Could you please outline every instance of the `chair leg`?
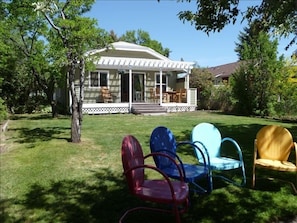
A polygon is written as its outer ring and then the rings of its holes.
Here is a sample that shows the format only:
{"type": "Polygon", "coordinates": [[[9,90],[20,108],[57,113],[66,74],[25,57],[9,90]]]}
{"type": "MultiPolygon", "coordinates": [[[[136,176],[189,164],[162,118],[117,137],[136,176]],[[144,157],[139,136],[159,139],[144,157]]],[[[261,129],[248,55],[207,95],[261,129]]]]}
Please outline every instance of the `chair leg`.
{"type": "Polygon", "coordinates": [[[144,210],[157,212],[170,213],[170,214],[175,216],[176,223],[181,223],[181,219],[180,218],[182,213],[186,212],[188,209],[189,205],[189,201],[187,199],[184,204],[180,204],[182,205],[182,209],[179,209],[179,205],[175,204],[174,205],[173,209],[169,210],[159,208],[143,207],[143,206],[132,208],[128,210],[123,214],[119,220],[119,223],[122,223],[126,217],[128,215],[133,212],[140,210],[144,210]]]}
{"type": "Polygon", "coordinates": [[[253,165],[253,169],[252,178],[252,188],[256,187],[255,186],[255,165],[253,165]]]}
{"type": "Polygon", "coordinates": [[[181,222],[180,218],[180,214],[178,208],[178,207],[176,204],[174,208],[175,209],[174,212],[175,210],[175,215],[176,223],[180,223],[181,222]]]}
{"type": "Polygon", "coordinates": [[[241,185],[244,186],[246,185],[246,177],[244,165],[242,165],[242,177],[243,177],[241,185]]]}
{"type": "Polygon", "coordinates": [[[220,178],[225,181],[230,183],[236,186],[242,187],[246,185],[246,178],[245,169],[243,165],[242,165],[241,169],[242,173],[242,178],[241,183],[240,183],[236,181],[235,181],[229,177],[227,177],[220,175],[214,175],[214,177],[216,177],[220,178]]]}

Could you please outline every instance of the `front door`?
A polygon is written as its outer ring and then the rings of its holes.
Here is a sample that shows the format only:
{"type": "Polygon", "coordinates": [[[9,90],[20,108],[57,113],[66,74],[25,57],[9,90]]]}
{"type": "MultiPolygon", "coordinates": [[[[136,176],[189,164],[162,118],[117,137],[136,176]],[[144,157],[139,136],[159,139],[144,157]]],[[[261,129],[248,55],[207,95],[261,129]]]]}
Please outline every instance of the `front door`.
{"type": "MultiPolygon", "coordinates": [[[[144,100],[144,74],[134,73],[132,75],[132,102],[143,102],[144,100]]],[[[129,102],[129,73],[123,73],[125,74],[121,74],[121,102],[129,102]]]]}
{"type": "Polygon", "coordinates": [[[133,93],[133,102],[143,102],[144,100],[144,74],[133,74],[133,87],[132,85],[133,93]]]}
{"type": "Polygon", "coordinates": [[[121,74],[121,102],[129,102],[129,73],[123,73],[125,74],[121,74]]]}

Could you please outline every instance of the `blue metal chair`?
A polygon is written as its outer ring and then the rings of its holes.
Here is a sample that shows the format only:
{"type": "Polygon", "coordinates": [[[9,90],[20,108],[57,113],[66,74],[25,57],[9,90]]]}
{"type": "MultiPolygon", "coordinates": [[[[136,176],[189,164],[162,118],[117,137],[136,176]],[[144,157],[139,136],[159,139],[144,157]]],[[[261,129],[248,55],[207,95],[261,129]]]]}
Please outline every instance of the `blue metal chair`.
{"type": "MultiPolygon", "coordinates": [[[[212,192],[211,172],[207,164],[208,162],[208,156],[203,153],[199,147],[194,144],[190,142],[183,142],[177,143],[174,136],[171,131],[171,130],[163,126],[159,126],[154,129],[151,135],[150,140],[150,148],[152,153],[160,152],[166,154],[176,160],[183,172],[184,177],[184,181],[193,185],[192,190],[200,194],[204,194],[212,192]],[[204,165],[194,164],[187,164],[183,163],[181,159],[177,154],[177,148],[186,145],[191,146],[194,157],[196,152],[200,152],[204,165]],[[206,183],[205,187],[198,184],[198,181],[204,179],[206,183]]],[[[163,156],[155,156],[154,159],[156,166],[164,172],[168,177],[175,179],[179,179],[180,174],[179,174],[178,170],[169,159],[163,156]]]]}
{"type": "MultiPolygon", "coordinates": [[[[211,171],[217,171],[215,172],[223,171],[232,170],[241,168],[242,175],[242,179],[240,183],[234,180],[233,180],[226,176],[224,176],[219,173],[216,174],[212,173],[212,177],[219,177],[226,181],[234,184],[238,186],[244,186],[246,183],[246,179],[245,170],[242,152],[237,142],[233,139],[229,137],[222,138],[220,132],[213,124],[207,123],[200,123],[193,128],[191,136],[191,141],[198,147],[202,150],[209,155],[211,171]],[[238,154],[238,158],[232,158],[224,156],[221,156],[221,151],[223,143],[227,143],[225,142],[229,142],[228,147],[229,145],[232,150],[232,146],[238,154]]],[[[202,156],[197,151],[196,155],[200,163],[204,164],[204,160],[202,156]]],[[[226,148],[226,154],[232,151],[226,148]]]]}

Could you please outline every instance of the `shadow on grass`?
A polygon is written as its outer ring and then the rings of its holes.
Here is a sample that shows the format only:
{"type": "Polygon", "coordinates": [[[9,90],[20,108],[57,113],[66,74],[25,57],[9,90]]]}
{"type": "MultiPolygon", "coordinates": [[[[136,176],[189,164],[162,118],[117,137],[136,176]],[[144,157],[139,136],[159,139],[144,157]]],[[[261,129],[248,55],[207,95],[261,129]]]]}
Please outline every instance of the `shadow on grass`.
{"type": "MultiPolygon", "coordinates": [[[[24,197],[4,200],[0,200],[0,222],[6,223],[11,222],[19,223],[42,222],[103,223],[117,222],[122,214],[128,209],[136,206],[145,204],[130,195],[121,175],[116,174],[109,169],[101,169],[100,171],[94,172],[90,180],[66,180],[53,182],[49,185],[36,184],[31,185],[24,197]]],[[[214,181],[215,189],[211,194],[203,196],[192,195],[190,209],[182,218],[182,222],[186,223],[205,222],[209,223],[220,222],[227,223],[244,222],[278,222],[297,215],[297,197],[291,194],[291,188],[278,182],[258,180],[254,191],[247,187],[241,188],[225,184],[219,181],[214,181]]],[[[235,125],[231,126],[213,123],[219,128],[223,136],[229,136],[237,140],[243,152],[247,172],[247,176],[251,176],[251,169],[253,157],[253,144],[256,133],[263,125],[256,124],[250,125],[235,125]]],[[[54,128],[17,129],[21,132],[20,142],[33,143],[40,140],[45,141],[52,139],[69,128],[54,128]]],[[[173,222],[173,216],[155,214],[151,213],[136,213],[127,218],[127,222],[143,223],[150,222],[173,222]]],[[[178,141],[190,140],[191,130],[186,130],[176,137],[178,141]]],[[[262,172],[260,176],[264,177],[268,176],[277,177],[280,173],[262,172]]],[[[281,176],[289,180],[294,174],[288,173],[281,176]]],[[[292,134],[297,132],[297,127],[291,127],[292,134]]],[[[180,151],[185,155],[188,151],[180,151]]]]}
{"type": "MultiPolygon", "coordinates": [[[[146,204],[130,195],[122,177],[114,173],[109,169],[103,169],[94,173],[90,180],[66,180],[54,182],[47,186],[39,184],[35,184],[31,186],[27,194],[22,198],[17,198],[6,200],[2,200],[0,204],[1,216],[0,220],[4,223],[12,222],[16,223],[27,222],[53,222],[90,223],[103,223],[118,222],[119,218],[127,209],[146,204]],[[13,210],[14,214],[10,214],[13,210]]],[[[247,188],[241,188],[229,185],[222,185],[214,190],[210,195],[201,196],[192,194],[190,201],[191,205],[189,211],[182,216],[182,222],[191,222],[189,223],[201,222],[279,222],[279,217],[284,219],[292,214],[292,210],[287,209],[288,205],[282,205],[286,202],[290,202],[287,198],[296,199],[287,195],[281,199],[275,200],[275,193],[283,193],[279,191],[272,191],[251,190],[247,188]],[[278,217],[274,219],[271,215],[271,210],[278,217]]],[[[145,223],[152,222],[174,222],[173,216],[166,214],[156,214],[152,212],[137,212],[129,216],[125,222],[141,222],[145,223]]]]}
{"type": "Polygon", "coordinates": [[[64,127],[49,127],[45,128],[43,127],[41,128],[36,128],[32,129],[28,128],[10,128],[10,131],[18,131],[19,133],[18,138],[15,142],[22,144],[23,143],[34,143],[42,141],[48,141],[54,139],[60,139],[65,140],[69,142],[70,138],[59,137],[59,135],[65,133],[66,131],[70,131],[70,128],[64,127]]]}
{"type": "MultiPolygon", "coordinates": [[[[45,114],[30,114],[24,115],[26,114],[18,115],[14,115],[10,116],[10,119],[13,120],[44,120],[49,119],[47,120],[56,119],[56,117],[54,118],[53,118],[51,113],[47,113],[45,114]]],[[[61,115],[57,117],[59,118],[60,119],[70,119],[70,116],[63,115],[61,115]]]]}
{"type": "MultiPolygon", "coordinates": [[[[16,223],[31,222],[45,222],[98,223],[104,223],[117,222],[127,209],[139,206],[147,206],[143,202],[130,195],[127,187],[121,176],[116,175],[108,169],[102,169],[101,171],[95,172],[93,176],[96,180],[87,181],[73,180],[65,180],[57,182],[53,182],[48,186],[44,186],[40,184],[35,184],[30,187],[29,191],[24,198],[15,198],[0,201],[0,221],[4,223],[12,222],[16,223]]],[[[141,222],[145,223],[152,222],[161,223],[173,221],[173,216],[166,214],[157,214],[152,216],[152,212],[140,211],[127,216],[127,222],[141,222]]]]}
{"type": "Polygon", "coordinates": [[[86,222],[117,222],[126,207],[129,206],[128,201],[131,199],[128,199],[129,195],[124,187],[122,178],[113,174],[110,170],[105,169],[93,174],[97,180],[91,179],[92,182],[76,180],[66,180],[57,182],[53,182],[48,186],[43,186],[40,184],[33,184],[24,198],[18,198],[2,201],[1,206],[1,222],[69,222],[73,223],[86,222]],[[14,217],[19,216],[18,218],[10,219],[8,212],[14,209],[20,213],[13,214],[14,217]]]}

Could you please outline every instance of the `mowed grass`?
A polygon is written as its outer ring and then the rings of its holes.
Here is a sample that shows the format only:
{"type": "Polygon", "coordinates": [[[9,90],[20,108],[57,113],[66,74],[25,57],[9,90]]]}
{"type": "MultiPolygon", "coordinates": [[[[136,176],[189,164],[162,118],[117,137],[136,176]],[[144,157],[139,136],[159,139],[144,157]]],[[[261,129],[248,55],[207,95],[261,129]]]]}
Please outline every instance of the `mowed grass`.
{"type": "MultiPolygon", "coordinates": [[[[255,135],[260,128],[269,124],[281,125],[289,129],[295,141],[297,136],[297,123],[288,123],[270,119],[265,119],[204,112],[189,112],[169,114],[165,116],[138,116],[127,114],[84,116],[82,131],[82,142],[78,144],[69,143],[70,133],[70,117],[61,117],[53,119],[48,115],[23,115],[12,117],[5,133],[5,148],[0,157],[0,184],[0,222],[91,222],[97,222],[104,223],[117,222],[122,214],[129,208],[145,204],[129,194],[127,187],[122,175],[122,167],[120,150],[122,138],[126,135],[131,134],[135,136],[143,146],[144,154],[149,153],[149,138],[152,131],[156,126],[162,125],[171,129],[178,141],[189,140],[192,128],[197,124],[203,122],[211,122],[219,128],[223,136],[230,136],[238,142],[243,152],[247,177],[247,185],[243,188],[224,183],[218,179],[214,179],[214,191],[209,195],[203,195],[191,194],[190,200],[191,204],[188,212],[182,216],[182,222],[203,222],[207,223],[218,222],[285,222],[297,216],[297,197],[293,193],[291,186],[283,180],[295,182],[297,176],[293,173],[283,173],[260,170],[258,177],[264,177],[258,180],[255,189],[251,189],[251,179],[253,155],[253,146],[255,135]],[[267,180],[267,177],[278,178],[282,180],[267,180]]],[[[140,212],[132,214],[127,218],[127,222],[173,222],[174,218],[169,215],[140,212]]],[[[184,162],[192,162],[194,158],[182,149],[179,154],[184,162]]],[[[294,160],[295,151],[289,159],[294,160]]]]}

